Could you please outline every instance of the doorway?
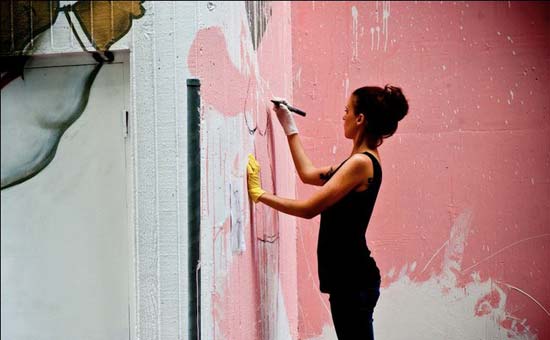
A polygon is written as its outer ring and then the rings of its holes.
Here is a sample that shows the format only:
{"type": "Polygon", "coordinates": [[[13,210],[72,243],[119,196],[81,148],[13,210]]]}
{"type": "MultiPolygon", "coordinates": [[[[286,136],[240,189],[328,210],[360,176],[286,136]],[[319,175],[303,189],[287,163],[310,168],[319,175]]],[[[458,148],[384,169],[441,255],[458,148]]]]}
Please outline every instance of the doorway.
{"type": "Polygon", "coordinates": [[[16,79],[2,89],[2,155],[1,226],[1,339],[127,339],[132,336],[131,298],[133,294],[133,229],[131,225],[129,190],[131,170],[127,168],[128,151],[127,125],[129,106],[128,56],[117,52],[114,63],[98,64],[88,53],[33,58],[25,65],[24,78],[16,79]],[[4,179],[9,173],[15,184],[4,187],[4,179]]]}

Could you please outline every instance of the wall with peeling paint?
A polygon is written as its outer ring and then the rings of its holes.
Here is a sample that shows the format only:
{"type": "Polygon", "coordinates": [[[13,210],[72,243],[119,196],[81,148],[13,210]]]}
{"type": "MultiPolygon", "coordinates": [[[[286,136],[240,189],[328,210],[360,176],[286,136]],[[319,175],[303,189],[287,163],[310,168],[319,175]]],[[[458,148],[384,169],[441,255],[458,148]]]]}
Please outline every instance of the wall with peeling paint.
{"type": "Polygon", "coordinates": [[[201,149],[203,159],[202,174],[201,290],[201,306],[202,336],[206,339],[282,339],[297,338],[297,287],[295,241],[295,219],[276,212],[262,205],[250,205],[246,187],[245,169],[248,153],[254,153],[262,165],[262,181],[265,188],[285,196],[294,196],[295,177],[284,134],[276,122],[272,122],[269,99],[275,96],[292,97],[291,15],[289,3],[262,1],[245,3],[213,2],[198,7],[198,30],[190,47],[187,61],[191,75],[201,79],[202,123],[201,149]]]}
{"type": "MultiPolygon", "coordinates": [[[[400,86],[409,100],[410,110],[395,134],[380,147],[384,180],[367,236],[368,243],[383,275],[383,289],[374,317],[375,335],[381,339],[546,339],[550,337],[550,285],[548,279],[548,260],[550,253],[550,108],[546,85],[550,79],[550,5],[540,2],[372,2],[292,2],[293,75],[294,104],[311,113],[306,120],[297,120],[306,149],[317,165],[336,165],[350,153],[351,143],[343,138],[341,119],[348,94],[356,88],[367,84],[382,86],[388,83],[400,86]]],[[[298,256],[299,336],[303,339],[335,339],[327,296],[319,294],[315,254],[319,218],[308,221],[298,220],[298,256]]],[[[310,195],[314,189],[298,183],[297,196],[302,199],[310,195]]]]}
{"type": "Polygon", "coordinates": [[[202,279],[203,285],[203,331],[206,338],[335,339],[327,296],[319,294],[316,266],[317,217],[309,222],[278,214],[262,205],[248,205],[241,171],[247,151],[253,151],[263,167],[262,182],[266,189],[288,197],[306,198],[314,189],[296,182],[286,143],[277,122],[272,127],[266,101],[271,95],[284,96],[310,114],[296,119],[308,152],[318,165],[336,165],[348,155],[351,145],[343,138],[340,121],[348,94],[361,85],[391,83],[402,87],[412,108],[396,134],[380,148],[386,177],[367,237],[383,274],[383,293],[375,314],[375,335],[387,339],[460,339],[480,336],[523,339],[545,338],[549,298],[544,271],[549,239],[549,137],[548,102],[540,84],[548,79],[548,6],[541,3],[469,3],[311,2],[246,4],[245,8],[213,2],[207,10],[199,9],[199,28],[189,51],[189,71],[203,80],[204,127],[203,143],[204,171],[202,279]]]}
{"type": "MultiPolygon", "coordinates": [[[[317,165],[335,165],[347,156],[352,144],[343,138],[341,119],[347,96],[358,86],[394,84],[402,87],[412,109],[397,131],[380,149],[385,179],[366,239],[383,274],[382,295],[374,315],[376,337],[386,339],[459,339],[478,338],[544,339],[549,337],[550,286],[547,279],[550,233],[550,131],[549,104],[544,85],[550,80],[549,7],[546,3],[478,2],[152,2],[143,2],[144,14],[110,50],[128,54],[130,118],[126,152],[128,173],[129,289],[130,338],[143,339],[186,339],[188,306],[187,257],[186,108],[185,79],[198,76],[202,82],[201,153],[201,330],[203,339],[335,339],[327,296],[318,292],[316,246],[319,219],[300,220],[248,202],[244,169],[248,153],[254,153],[262,166],[263,188],[285,197],[307,198],[315,189],[297,182],[285,136],[269,109],[271,96],[281,96],[308,112],[307,118],[296,118],[307,152],[317,165]]],[[[61,16],[34,46],[34,54],[82,53],[65,18],[61,16]]]]}
{"type": "MultiPolygon", "coordinates": [[[[20,201],[12,200],[13,195],[22,190],[18,185],[2,190],[2,241],[11,242],[14,236],[28,247],[33,241],[42,246],[31,249],[36,259],[45,263],[43,282],[52,282],[70,276],[66,284],[88,292],[75,299],[58,297],[49,290],[39,291],[56,303],[56,314],[50,312],[46,304],[35,306],[34,314],[21,313],[15,315],[5,306],[21,307],[12,287],[18,287],[22,299],[32,296],[24,292],[38,287],[21,272],[24,279],[2,274],[2,323],[10,322],[12,327],[2,326],[2,334],[14,339],[29,337],[24,332],[32,332],[32,338],[65,338],[73,328],[57,327],[55,323],[47,323],[47,327],[28,328],[30,318],[74,318],[67,306],[76,306],[75,310],[86,308],[79,304],[94,293],[88,287],[104,287],[102,299],[96,299],[97,306],[88,310],[96,318],[79,320],[84,325],[94,325],[87,336],[104,339],[114,332],[111,326],[120,320],[124,329],[116,329],[117,334],[134,339],[182,339],[187,334],[187,274],[186,193],[186,99],[185,94],[186,80],[189,76],[184,58],[197,28],[196,14],[199,3],[187,2],[143,2],[144,14],[123,37],[110,47],[115,57],[113,65],[104,65],[98,75],[103,97],[97,97],[98,91],[92,86],[90,96],[101,115],[84,114],[62,140],[74,154],[95,145],[102,145],[124,134],[124,110],[128,110],[128,134],[120,149],[108,145],[99,157],[84,152],[76,157],[57,154],[75,173],[77,184],[70,183],[70,176],[58,175],[47,184],[54,187],[42,195],[23,195],[20,201]],[[99,176],[114,171],[104,155],[111,156],[125,168],[115,186],[106,181],[100,184],[85,174],[99,176]],[[49,211],[52,220],[25,213],[35,200],[36,207],[51,203],[70,202],[49,211]],[[105,185],[116,193],[94,205],[88,204],[105,185]],[[54,211],[74,219],[73,225],[85,218],[87,224],[72,228],[72,223],[62,225],[55,218],[54,211]],[[127,296],[122,303],[106,294],[120,288],[127,296]],[[98,280],[100,272],[111,270],[115,264],[119,268],[109,280],[98,280]],[[81,230],[94,223],[101,226],[89,234],[101,235],[93,240],[81,230]],[[121,317],[106,322],[112,304],[121,317]],[[118,127],[118,136],[107,132],[106,122],[118,127]],[[114,83],[110,80],[121,73],[124,69],[124,81],[114,83]],[[114,219],[109,210],[115,210],[127,223],[114,219]],[[65,266],[60,257],[69,263],[74,262],[76,269],[65,266]],[[83,196],[73,195],[79,189],[89,190],[83,196]],[[26,218],[9,220],[17,213],[22,213],[26,218]],[[82,206],[87,207],[92,218],[82,213],[82,206]],[[50,199],[51,195],[63,195],[58,201],[50,199]],[[53,244],[53,252],[43,251],[53,244]],[[107,209],[102,209],[112,201],[116,202],[107,209]],[[4,213],[12,204],[17,208],[4,213]],[[78,257],[72,254],[73,249],[80,252],[78,257]],[[128,187],[128,192],[114,188],[128,187]],[[79,256],[87,250],[88,258],[79,256]],[[47,239],[40,235],[44,232],[48,233],[47,239]],[[98,301],[109,300],[105,305],[98,301]]],[[[39,61],[57,60],[57,64],[66,65],[80,59],[79,64],[94,65],[98,61],[85,51],[95,51],[97,46],[89,40],[82,22],[73,31],[66,16],[60,14],[51,27],[31,35],[31,53],[39,61]]],[[[63,104],[64,96],[50,96],[67,85],[57,78],[46,79],[43,91],[46,95],[41,109],[54,118],[64,106],[55,107],[55,100],[63,104]]],[[[12,262],[14,255],[30,256],[26,248],[12,249],[13,243],[2,243],[2,273],[20,269],[3,265],[12,262]]],[[[104,2],[100,4],[96,1],[93,6],[119,6],[111,14],[130,3],[104,2]]],[[[19,94],[18,102],[31,104],[38,99],[19,94]]],[[[44,5],[36,1],[16,4],[21,6],[44,5]]],[[[77,1],[61,1],[60,6],[71,6],[77,1]]],[[[32,179],[20,185],[28,187],[37,180],[32,179]]],[[[6,87],[2,91],[2,103],[6,102],[6,87]]],[[[78,332],[88,329],[73,323],[78,332]]],[[[2,132],[2,149],[11,145],[5,142],[2,132]]],[[[2,109],[2,129],[6,111],[2,109]]],[[[8,8],[15,8],[15,4],[7,3],[8,8]]],[[[3,30],[3,42],[8,34],[3,30]]],[[[6,74],[2,68],[2,81],[6,74]]]]}

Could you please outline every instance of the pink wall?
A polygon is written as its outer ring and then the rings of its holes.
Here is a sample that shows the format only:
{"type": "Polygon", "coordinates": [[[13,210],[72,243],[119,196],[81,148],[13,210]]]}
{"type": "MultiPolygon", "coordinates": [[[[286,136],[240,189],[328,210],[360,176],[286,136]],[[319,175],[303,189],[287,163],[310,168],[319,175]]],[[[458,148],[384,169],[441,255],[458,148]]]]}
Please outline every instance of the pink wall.
{"type": "MultiPolygon", "coordinates": [[[[383,275],[382,296],[375,314],[375,333],[385,339],[402,339],[403,334],[419,338],[463,339],[489,335],[516,338],[550,339],[550,284],[548,278],[550,247],[550,105],[547,86],[550,81],[550,4],[541,2],[375,2],[292,2],[292,64],[294,104],[310,113],[306,120],[296,119],[307,151],[317,165],[336,165],[350,153],[351,143],[343,138],[341,117],[347,96],[357,87],[390,83],[400,86],[409,100],[410,110],[395,135],[380,148],[385,181],[366,237],[383,275]]],[[[327,296],[319,293],[316,266],[316,246],[319,218],[298,221],[297,247],[300,338],[324,337],[331,325],[327,296]]],[[[316,190],[300,183],[296,196],[304,198],[316,190]]]]}
{"type": "Polygon", "coordinates": [[[316,189],[298,183],[283,132],[269,112],[271,96],[283,96],[308,112],[307,118],[296,118],[307,151],[317,165],[337,165],[351,152],[351,142],[343,138],[341,117],[347,97],[357,86],[393,84],[402,87],[411,109],[396,134],[380,148],[385,181],[366,237],[383,274],[383,293],[375,312],[375,335],[382,339],[443,339],[488,338],[549,339],[550,284],[547,279],[550,237],[550,137],[549,100],[544,85],[550,81],[550,6],[544,3],[494,2],[376,2],[213,2],[196,15],[198,29],[189,48],[187,63],[190,75],[201,78],[203,108],[202,141],[204,161],[201,256],[203,281],[203,337],[213,339],[335,339],[327,297],[318,291],[316,248],[319,219],[302,220],[277,213],[262,205],[249,205],[244,170],[248,153],[254,153],[262,165],[263,188],[286,197],[305,198],[316,189]],[[235,251],[231,242],[238,218],[242,220],[245,250],[235,251]]]}
{"type": "Polygon", "coordinates": [[[262,165],[262,181],[265,189],[288,197],[295,194],[295,181],[290,156],[284,144],[286,138],[281,129],[271,124],[269,110],[272,105],[269,101],[274,95],[292,97],[291,67],[290,4],[265,2],[216,2],[198,16],[198,30],[189,49],[188,65],[191,76],[201,78],[201,97],[204,115],[201,126],[204,161],[203,198],[201,253],[203,302],[203,339],[259,339],[264,340],[297,338],[298,312],[295,240],[296,220],[261,205],[253,205],[248,201],[245,172],[248,153],[253,153],[262,165]],[[242,222],[244,240],[241,249],[234,249],[232,242],[233,233],[238,224],[237,219],[242,222]]]}

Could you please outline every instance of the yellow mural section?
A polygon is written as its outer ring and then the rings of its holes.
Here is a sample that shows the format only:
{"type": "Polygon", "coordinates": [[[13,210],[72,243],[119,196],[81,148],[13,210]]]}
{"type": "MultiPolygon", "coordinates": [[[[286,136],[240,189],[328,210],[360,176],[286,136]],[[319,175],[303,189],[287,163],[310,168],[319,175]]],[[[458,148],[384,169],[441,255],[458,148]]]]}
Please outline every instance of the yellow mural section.
{"type": "Polygon", "coordinates": [[[72,10],[78,19],[85,33],[96,49],[100,51],[105,51],[128,32],[132,25],[132,20],[142,17],[145,11],[141,4],[142,1],[79,1],[72,6],[72,10]]]}
{"type": "MultiPolygon", "coordinates": [[[[78,1],[71,5],[60,7],[60,1],[0,1],[0,54],[4,56],[27,54],[31,53],[32,42],[38,35],[51,27],[55,22],[59,14],[63,11],[72,27],[73,23],[68,13],[73,12],[86,36],[96,50],[105,52],[131,29],[133,19],[141,18],[145,12],[141,1],[78,1]]],[[[81,42],[81,37],[77,37],[81,42]]]]}

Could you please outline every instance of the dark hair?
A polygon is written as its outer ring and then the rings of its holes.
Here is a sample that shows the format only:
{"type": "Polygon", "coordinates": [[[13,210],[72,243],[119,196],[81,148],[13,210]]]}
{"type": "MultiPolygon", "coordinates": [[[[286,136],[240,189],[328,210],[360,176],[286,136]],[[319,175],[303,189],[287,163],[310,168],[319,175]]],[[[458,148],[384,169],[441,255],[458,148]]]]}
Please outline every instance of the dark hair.
{"type": "Polygon", "coordinates": [[[387,85],[384,88],[373,86],[362,87],[355,90],[352,94],[354,98],[353,102],[355,115],[364,114],[366,119],[365,136],[368,146],[372,148],[376,148],[382,144],[384,138],[387,138],[393,135],[397,129],[399,121],[404,118],[408,111],[408,103],[400,88],[387,85]]]}

